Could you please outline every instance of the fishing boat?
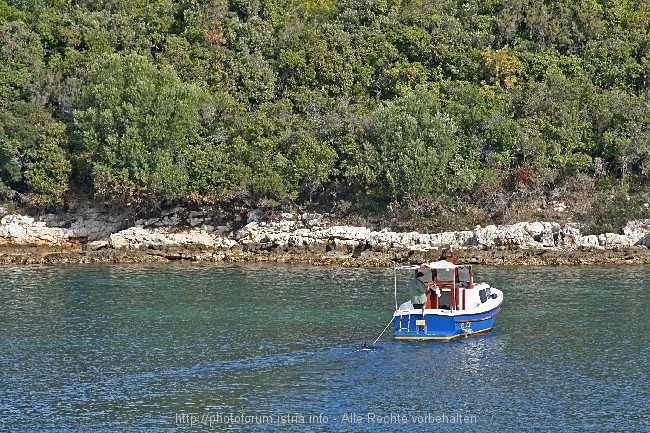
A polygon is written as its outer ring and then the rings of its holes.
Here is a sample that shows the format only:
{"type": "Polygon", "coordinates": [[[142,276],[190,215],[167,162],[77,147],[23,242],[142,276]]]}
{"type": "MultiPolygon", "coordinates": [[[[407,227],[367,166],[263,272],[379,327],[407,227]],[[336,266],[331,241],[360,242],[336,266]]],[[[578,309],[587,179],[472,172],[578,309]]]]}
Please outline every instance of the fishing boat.
{"type": "Polygon", "coordinates": [[[453,258],[419,265],[395,267],[395,311],[393,315],[394,340],[448,340],[490,332],[494,325],[503,301],[503,292],[484,282],[474,283],[471,265],[454,264],[453,258]],[[415,308],[410,300],[398,306],[398,281],[404,281],[404,273],[414,279],[420,271],[423,275],[422,281],[426,286],[426,302],[419,308],[415,308]]]}

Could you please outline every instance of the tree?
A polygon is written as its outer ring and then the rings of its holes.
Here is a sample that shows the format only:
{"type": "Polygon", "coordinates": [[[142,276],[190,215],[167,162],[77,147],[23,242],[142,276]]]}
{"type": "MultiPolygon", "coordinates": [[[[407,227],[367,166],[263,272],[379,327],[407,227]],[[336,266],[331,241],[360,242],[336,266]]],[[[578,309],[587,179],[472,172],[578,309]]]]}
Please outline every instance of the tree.
{"type": "Polygon", "coordinates": [[[49,110],[45,105],[46,97],[42,88],[43,84],[44,66],[43,62],[44,52],[36,34],[31,31],[20,21],[3,23],[0,29],[0,188],[5,196],[13,196],[16,192],[25,195],[34,203],[62,203],[71,168],[63,147],[65,143],[65,126],[53,119],[49,110]]]}
{"type": "Polygon", "coordinates": [[[567,77],[556,68],[550,68],[541,82],[528,83],[522,91],[517,107],[518,122],[521,128],[521,133],[517,142],[520,165],[524,167],[534,167],[539,178],[548,185],[554,185],[592,168],[592,153],[595,147],[592,122],[588,115],[589,96],[593,90],[582,73],[572,77],[567,77]]]}
{"type": "Polygon", "coordinates": [[[80,174],[90,178],[95,194],[160,195],[170,198],[182,196],[186,191],[188,179],[183,151],[200,141],[198,130],[201,93],[196,87],[181,82],[170,67],[157,68],[148,58],[133,54],[121,55],[113,54],[98,57],[89,70],[89,79],[82,89],[82,107],[74,112],[75,137],[74,156],[80,174]]]}
{"type": "Polygon", "coordinates": [[[368,143],[365,156],[365,168],[368,181],[391,199],[400,199],[406,195],[417,197],[424,197],[447,191],[458,186],[450,176],[454,173],[454,165],[457,171],[464,167],[463,163],[458,164],[460,149],[457,126],[450,116],[442,112],[437,97],[422,87],[418,87],[411,93],[379,108],[372,113],[367,133],[368,143]]]}

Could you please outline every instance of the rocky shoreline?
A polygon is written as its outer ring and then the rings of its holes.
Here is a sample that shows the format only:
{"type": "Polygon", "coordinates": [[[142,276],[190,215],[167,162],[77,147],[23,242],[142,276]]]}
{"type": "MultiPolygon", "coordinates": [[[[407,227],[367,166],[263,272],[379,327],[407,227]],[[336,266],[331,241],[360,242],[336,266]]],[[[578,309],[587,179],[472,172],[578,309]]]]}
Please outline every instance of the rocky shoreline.
{"type": "Polygon", "coordinates": [[[343,225],[328,214],[298,213],[282,213],[266,215],[257,210],[227,215],[219,209],[209,208],[194,210],[175,208],[150,218],[136,220],[112,213],[93,210],[63,216],[47,215],[36,217],[5,212],[0,209],[0,264],[119,263],[163,262],[176,260],[222,262],[271,262],[362,267],[375,266],[385,267],[437,260],[453,247],[458,262],[489,265],[563,265],[650,264],[650,220],[628,222],[621,234],[581,235],[578,225],[549,222],[526,222],[510,225],[476,227],[472,230],[440,233],[399,232],[379,228],[343,225]]]}

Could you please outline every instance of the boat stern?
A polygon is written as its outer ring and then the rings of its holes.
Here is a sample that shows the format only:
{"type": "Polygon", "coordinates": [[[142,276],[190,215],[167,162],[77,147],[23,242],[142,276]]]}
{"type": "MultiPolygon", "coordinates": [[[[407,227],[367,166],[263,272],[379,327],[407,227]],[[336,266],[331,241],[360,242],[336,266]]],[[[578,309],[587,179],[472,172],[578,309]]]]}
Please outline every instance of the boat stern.
{"type": "Polygon", "coordinates": [[[497,316],[501,310],[501,302],[484,311],[478,312],[439,310],[429,310],[415,309],[394,311],[394,330],[393,339],[398,340],[449,340],[489,332],[494,326],[497,316]]]}

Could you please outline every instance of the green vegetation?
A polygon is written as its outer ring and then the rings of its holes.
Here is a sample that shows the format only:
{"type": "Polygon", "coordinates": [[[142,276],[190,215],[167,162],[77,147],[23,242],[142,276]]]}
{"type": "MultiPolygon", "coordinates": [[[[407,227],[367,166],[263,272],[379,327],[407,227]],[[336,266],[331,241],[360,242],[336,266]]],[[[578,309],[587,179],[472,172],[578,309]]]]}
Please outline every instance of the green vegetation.
{"type": "Polygon", "coordinates": [[[628,216],[647,217],[650,169],[650,4],[646,1],[578,0],[522,2],[514,0],[423,1],[419,0],[0,0],[0,196],[3,200],[41,206],[95,198],[148,204],[165,199],[210,203],[236,199],[252,205],[318,205],[337,210],[407,218],[432,227],[460,227],[489,222],[509,222],[514,218],[564,218],[545,202],[566,201],[575,220],[582,221],[590,231],[613,230],[628,216]]]}

